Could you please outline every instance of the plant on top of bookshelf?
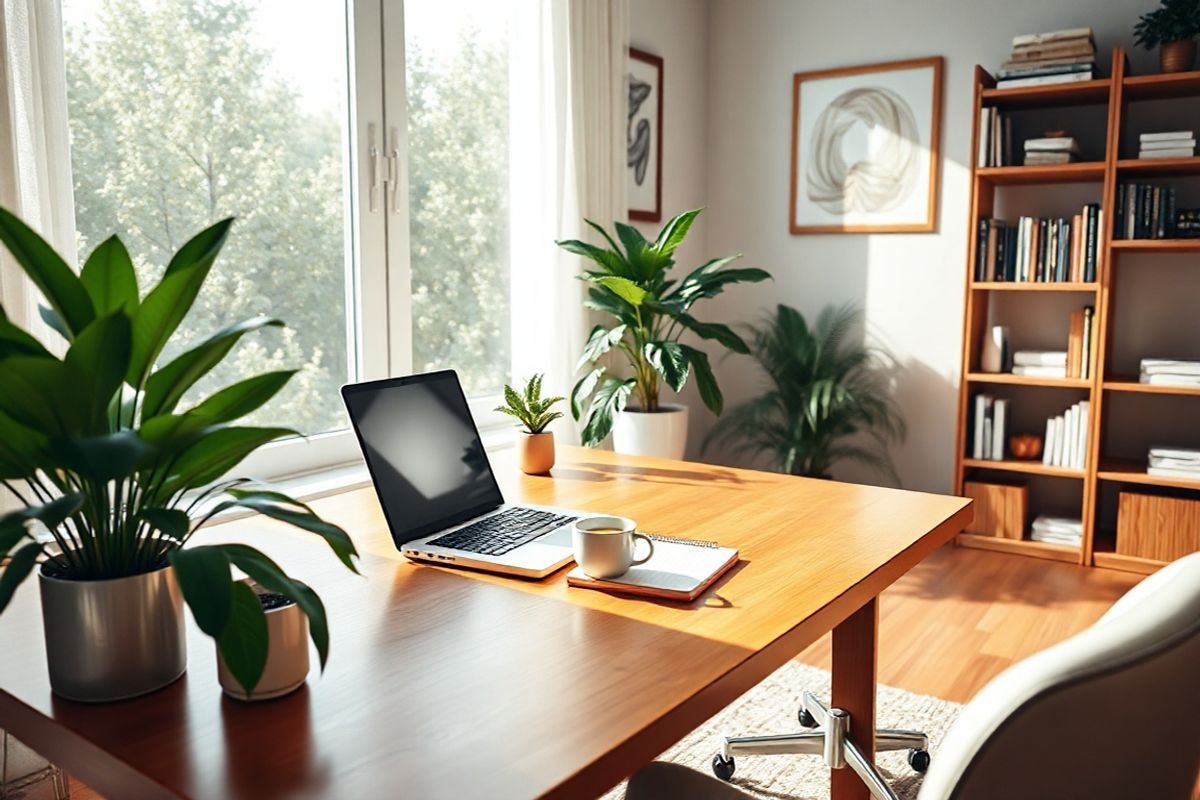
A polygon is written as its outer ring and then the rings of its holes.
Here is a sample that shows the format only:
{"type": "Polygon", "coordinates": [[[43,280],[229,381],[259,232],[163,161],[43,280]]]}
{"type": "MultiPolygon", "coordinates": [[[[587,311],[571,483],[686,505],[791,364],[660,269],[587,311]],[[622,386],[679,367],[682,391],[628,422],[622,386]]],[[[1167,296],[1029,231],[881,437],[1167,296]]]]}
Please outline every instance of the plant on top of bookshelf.
{"type": "Polygon", "coordinates": [[[794,475],[827,477],[832,466],[841,459],[862,462],[877,469],[898,484],[899,480],[888,451],[889,444],[904,440],[907,431],[899,405],[890,391],[888,373],[896,364],[892,355],[881,347],[864,344],[855,334],[862,329],[862,312],[851,306],[825,308],[811,328],[799,311],[782,304],[758,326],[750,326],[750,352],[769,378],[766,392],[728,411],[710,431],[702,450],[715,443],[728,443],[734,450],[768,455],[775,469],[794,475]]]}
{"type": "Polygon", "coordinates": [[[1148,51],[1158,47],[1160,51],[1160,68],[1165,74],[1190,70],[1194,64],[1196,52],[1196,37],[1200,32],[1200,0],[1161,0],[1159,7],[1142,15],[1134,28],[1135,43],[1148,51]]]}

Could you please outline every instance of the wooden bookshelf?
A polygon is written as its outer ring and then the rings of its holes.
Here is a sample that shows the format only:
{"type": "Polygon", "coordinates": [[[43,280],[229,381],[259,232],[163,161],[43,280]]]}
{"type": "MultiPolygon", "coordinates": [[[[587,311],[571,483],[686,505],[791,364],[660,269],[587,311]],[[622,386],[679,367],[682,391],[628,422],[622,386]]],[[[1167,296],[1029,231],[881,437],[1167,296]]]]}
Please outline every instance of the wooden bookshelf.
{"type": "MultiPolygon", "coordinates": [[[[968,534],[958,536],[959,545],[1145,573],[1158,569],[1160,562],[1115,553],[1115,535],[1109,530],[1098,534],[1102,487],[1110,498],[1115,485],[1128,484],[1200,492],[1200,480],[1147,475],[1145,463],[1105,457],[1106,395],[1142,395],[1147,403],[1160,396],[1200,399],[1200,387],[1147,385],[1110,370],[1114,343],[1113,309],[1117,293],[1115,276],[1123,255],[1139,254],[1141,263],[1159,253],[1200,253],[1200,240],[1113,240],[1113,209],[1120,182],[1154,178],[1183,178],[1200,175],[1200,157],[1156,160],[1121,158],[1121,140],[1132,101],[1200,97],[1200,71],[1167,75],[1130,76],[1124,50],[1113,50],[1110,77],[1085,82],[997,90],[993,77],[981,66],[975,69],[971,158],[979,151],[979,117],[984,106],[1014,111],[1102,105],[1107,109],[1104,160],[1059,165],[971,168],[964,325],[954,481],[959,494],[966,480],[984,479],[992,471],[1030,476],[1030,480],[1067,479],[1078,482],[1084,536],[1079,547],[968,534]],[[1091,283],[982,282],[974,280],[979,220],[995,215],[998,191],[1008,186],[1053,185],[1101,183],[1102,223],[1098,238],[1097,282],[1091,283]],[[978,353],[987,332],[992,299],[1005,292],[1009,299],[1006,307],[1026,302],[1025,293],[1079,293],[1080,303],[1094,305],[1092,371],[1089,379],[1052,379],[978,372],[978,353]],[[982,460],[968,457],[972,433],[970,426],[975,394],[997,384],[1007,388],[1005,396],[1020,404],[1025,394],[1051,388],[1071,388],[1090,403],[1087,453],[1083,470],[1044,466],[1040,461],[982,460]]],[[[1200,417],[1200,402],[1188,416],[1200,417]]],[[[1030,517],[1043,510],[1033,505],[1030,517]]]]}

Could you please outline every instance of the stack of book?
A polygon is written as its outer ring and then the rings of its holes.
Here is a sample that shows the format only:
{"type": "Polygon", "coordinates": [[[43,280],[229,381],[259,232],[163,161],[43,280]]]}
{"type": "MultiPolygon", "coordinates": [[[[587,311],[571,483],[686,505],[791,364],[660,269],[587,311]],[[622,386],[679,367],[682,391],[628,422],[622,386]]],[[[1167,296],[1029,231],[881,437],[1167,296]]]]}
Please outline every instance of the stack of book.
{"type": "Polygon", "coordinates": [[[1115,239],[1158,239],[1175,238],[1177,223],[1174,188],[1133,183],[1118,186],[1117,208],[1113,235],[1115,239]]]}
{"type": "Polygon", "coordinates": [[[1084,469],[1088,434],[1089,401],[1083,400],[1073,405],[1062,414],[1047,420],[1043,458],[1043,465],[1078,469],[1084,469]]]}
{"type": "Polygon", "coordinates": [[[1194,449],[1159,447],[1151,447],[1149,453],[1149,461],[1148,474],[1166,477],[1178,477],[1194,479],[1200,481],[1200,450],[1194,449]]]}
{"type": "Polygon", "coordinates": [[[998,109],[993,107],[981,107],[980,112],[977,160],[977,167],[989,167],[1013,165],[1012,144],[1012,120],[1010,116],[1000,113],[998,109]]]}
{"type": "Polygon", "coordinates": [[[1071,218],[1044,218],[1022,217],[1014,224],[998,219],[986,218],[980,219],[976,247],[975,281],[1095,282],[1097,273],[1099,236],[1104,215],[1098,204],[1090,203],[1071,218]]]}
{"type": "Polygon", "coordinates": [[[1193,131],[1179,131],[1175,132],[1145,133],[1140,135],[1140,144],[1139,159],[1189,158],[1194,156],[1196,143],[1193,131]]]}
{"type": "Polygon", "coordinates": [[[1036,517],[1032,524],[1031,529],[1030,539],[1035,541],[1079,547],[1082,537],[1082,521],[1078,519],[1061,517],[1054,517],[1042,514],[1036,517]]]}
{"type": "Polygon", "coordinates": [[[1067,369],[1068,353],[1064,351],[1042,351],[1022,350],[1014,353],[1012,374],[1033,377],[1058,378],[1067,378],[1067,369]]]}
{"type": "Polygon", "coordinates": [[[1075,137],[1065,136],[1049,136],[1041,138],[1027,139],[1024,144],[1024,166],[1064,164],[1077,160],[1079,152],[1079,146],[1075,137]]]}
{"type": "Polygon", "coordinates": [[[1193,238],[1200,238],[1200,209],[1178,209],[1176,212],[1173,230],[1170,231],[1172,238],[1188,239],[1193,238]]]}
{"type": "Polygon", "coordinates": [[[1010,60],[1004,63],[997,73],[997,88],[1003,88],[1084,81],[1093,79],[1096,60],[1096,49],[1091,27],[1017,36],[1013,38],[1010,60]]]}
{"type": "Polygon", "coordinates": [[[975,398],[975,407],[972,448],[972,457],[976,459],[1000,461],[1004,459],[1009,400],[1003,398],[997,399],[985,394],[978,394],[975,398]]]}
{"type": "Polygon", "coordinates": [[[1145,384],[1175,386],[1200,386],[1200,361],[1143,358],[1140,363],[1140,371],[1139,382],[1145,384]]]}

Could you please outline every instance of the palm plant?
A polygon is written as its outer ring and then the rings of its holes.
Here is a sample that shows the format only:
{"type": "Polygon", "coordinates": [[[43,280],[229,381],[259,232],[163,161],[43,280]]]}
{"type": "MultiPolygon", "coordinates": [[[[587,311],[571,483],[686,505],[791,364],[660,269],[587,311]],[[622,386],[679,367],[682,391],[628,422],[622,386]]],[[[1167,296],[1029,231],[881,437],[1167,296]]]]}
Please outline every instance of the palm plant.
{"type": "Polygon", "coordinates": [[[524,426],[525,432],[534,435],[542,433],[551,422],[562,417],[564,413],[551,410],[553,406],[565,398],[558,396],[543,398],[541,394],[543,378],[543,374],[537,374],[527,382],[523,390],[519,393],[506,383],[504,389],[505,405],[498,406],[495,410],[513,417],[524,426]]]}
{"type": "Polygon", "coordinates": [[[215,639],[228,666],[248,693],[259,682],[267,655],[267,624],[258,598],[246,583],[232,579],[234,565],[267,590],[292,598],[308,616],[312,638],[324,667],[329,647],[327,620],[321,598],[260,552],[240,543],[186,547],[196,529],[215,515],[238,505],[321,536],[345,566],[355,571],[356,548],[343,530],[321,519],[305,504],[242,479],[221,478],[259,446],[297,433],[287,428],[238,426],[231,423],[263,406],[282,389],[296,371],[271,372],[243,379],[183,409],[184,394],[224,358],[244,334],[283,322],[263,316],[230,325],[163,365],[156,363],[166,344],[192,306],[228,235],[233,220],[226,218],[189,240],[171,259],[160,282],[141,295],[130,254],[115,235],[96,247],[78,274],[43,239],[8,211],[0,208],[0,239],[48,302],[41,315],[68,343],[62,359],[0,312],[0,480],[25,506],[0,518],[0,558],[12,557],[0,576],[0,612],[41,557],[46,576],[73,581],[94,581],[146,574],[170,565],[199,627],[215,639]],[[54,541],[51,547],[34,538],[30,523],[41,523],[54,541]]]}
{"type": "Polygon", "coordinates": [[[899,484],[888,450],[889,443],[903,440],[907,431],[898,405],[888,390],[886,370],[894,365],[894,359],[885,350],[854,341],[850,335],[861,328],[862,314],[851,306],[824,309],[811,329],[799,311],[782,304],[762,324],[750,327],[750,352],[769,378],[767,392],[734,408],[721,418],[706,438],[702,450],[720,442],[737,451],[769,455],[774,469],[794,475],[826,476],[837,461],[847,459],[871,465],[899,484]],[[866,440],[847,441],[861,433],[866,440]]]}
{"type": "Polygon", "coordinates": [[[701,400],[714,414],[722,413],[723,397],[705,352],[678,341],[686,330],[741,354],[749,351],[744,341],[727,325],[700,321],[689,313],[696,301],[717,296],[730,284],[768,280],[769,272],[755,268],[726,269],[741,254],[711,259],[679,280],[666,277],[675,263],[673,256],[702,208],[681,213],[667,222],[653,242],[647,241],[635,227],[615,221],[614,225],[620,245],[602,226],[590,220],[584,220],[605,239],[611,250],[576,240],[557,241],[561,248],[589,259],[595,266],[579,276],[589,284],[587,307],[614,317],[616,325],[596,325],[587,340],[578,368],[591,367],[571,391],[570,406],[574,419],[579,422],[590,397],[581,438],[585,446],[597,446],[611,431],[615,414],[623,410],[630,395],[634,393],[642,412],[659,411],[660,380],[678,393],[694,371],[701,400]],[[621,353],[632,369],[633,377],[621,378],[611,375],[608,366],[596,363],[613,350],[621,353]]]}

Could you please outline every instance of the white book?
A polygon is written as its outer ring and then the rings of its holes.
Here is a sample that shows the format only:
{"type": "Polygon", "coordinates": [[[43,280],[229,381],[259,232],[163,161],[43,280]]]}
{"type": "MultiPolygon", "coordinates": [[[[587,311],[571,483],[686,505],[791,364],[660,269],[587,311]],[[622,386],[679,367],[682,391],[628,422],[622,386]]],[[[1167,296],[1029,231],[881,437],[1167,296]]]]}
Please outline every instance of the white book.
{"type": "Polygon", "coordinates": [[[1076,448],[1076,460],[1075,467],[1082,470],[1085,466],[1087,458],[1087,446],[1089,434],[1090,401],[1080,401],[1079,406],[1079,431],[1076,448]]]}
{"type": "Polygon", "coordinates": [[[996,399],[993,404],[992,439],[990,456],[994,460],[1003,460],[1005,455],[1006,425],[1007,408],[1009,403],[1008,399],[996,399]]]}
{"type": "Polygon", "coordinates": [[[1200,375],[1200,362],[1175,361],[1144,359],[1140,363],[1140,370],[1144,374],[1200,375]]]}
{"type": "Polygon", "coordinates": [[[984,424],[989,412],[992,398],[984,394],[978,394],[975,398],[974,433],[972,452],[972,459],[985,459],[984,438],[984,424]]]}
{"type": "Polygon", "coordinates": [[[1200,375],[1170,374],[1164,374],[1158,373],[1148,374],[1143,372],[1138,381],[1143,384],[1169,386],[1200,386],[1200,375]]]}
{"type": "Polygon", "coordinates": [[[1023,146],[1026,152],[1037,151],[1079,153],[1078,141],[1073,137],[1050,137],[1044,138],[1026,139],[1023,146]]]}
{"type": "Polygon", "coordinates": [[[1048,418],[1044,437],[1042,459],[1043,465],[1048,466],[1052,464],[1054,432],[1055,427],[1053,418],[1048,418]]]}
{"type": "Polygon", "coordinates": [[[1193,138],[1183,138],[1179,139],[1175,139],[1155,141],[1143,141],[1140,145],[1140,150],[1144,152],[1148,151],[1176,149],[1194,147],[1197,141],[1193,138]]]}
{"type": "Polygon", "coordinates": [[[1093,30],[1089,27],[1079,27],[1081,28],[1066,29],[1057,31],[1020,35],[1013,37],[1012,42],[1013,48],[1026,47],[1032,45],[1054,42],[1071,39],[1093,39],[1093,30]]]}
{"type": "Polygon", "coordinates": [[[1179,459],[1152,455],[1149,458],[1149,466],[1156,467],[1164,467],[1178,469],[1184,469],[1194,471],[1200,471],[1200,459],[1179,459]]]}
{"type": "Polygon", "coordinates": [[[1013,364],[1024,366],[1067,366],[1067,351],[1046,351],[1018,350],[1013,355],[1013,364]]]}
{"type": "Polygon", "coordinates": [[[1185,459],[1196,459],[1200,460],[1200,449],[1183,448],[1160,446],[1152,446],[1149,451],[1149,455],[1168,458],[1185,459]]]}
{"type": "Polygon", "coordinates": [[[1168,367],[1193,367],[1200,368],[1200,361],[1195,360],[1162,359],[1158,358],[1142,358],[1139,363],[1143,369],[1149,368],[1168,367]]]}
{"type": "Polygon", "coordinates": [[[1059,378],[1066,378],[1066,366],[1014,366],[1012,370],[1012,374],[1030,377],[1059,378]]]}
{"type": "Polygon", "coordinates": [[[1054,448],[1051,462],[1053,466],[1063,467],[1063,457],[1065,441],[1065,415],[1059,415],[1054,418],[1054,448]]]}
{"type": "Polygon", "coordinates": [[[1181,139],[1190,139],[1194,138],[1194,131],[1187,131],[1162,132],[1152,133],[1142,133],[1139,138],[1141,143],[1167,141],[1181,139]]]}
{"type": "Polygon", "coordinates": [[[992,440],[992,418],[984,418],[983,427],[983,460],[992,460],[991,450],[992,440]]]}
{"type": "Polygon", "coordinates": [[[1188,478],[1200,482],[1200,472],[1192,470],[1164,467],[1148,467],[1147,474],[1165,477],[1171,477],[1188,478]]]}
{"type": "Polygon", "coordinates": [[[1186,158],[1194,156],[1194,147],[1186,147],[1188,148],[1153,150],[1141,150],[1139,153],[1139,159],[1148,160],[1178,158],[1186,158]]]}
{"type": "Polygon", "coordinates": [[[980,108],[980,116],[978,130],[978,138],[977,167],[986,167],[990,166],[989,162],[990,148],[991,123],[990,119],[991,113],[994,109],[987,107],[980,108]]]}
{"type": "Polygon", "coordinates": [[[1078,405],[1076,404],[1067,409],[1064,416],[1065,435],[1063,445],[1063,452],[1060,466],[1074,468],[1075,444],[1078,434],[1078,405]]]}
{"type": "Polygon", "coordinates": [[[1063,84],[1090,81],[1093,77],[1092,71],[1052,75],[1002,80],[997,83],[997,88],[1005,89],[1010,88],[1017,88],[1042,85],[1063,84]]]}
{"type": "MultiPolygon", "coordinates": [[[[1091,367],[1092,347],[1091,343],[1094,325],[1095,312],[1089,315],[1085,311],[1082,342],[1081,367],[1081,373],[1080,377],[1084,379],[1090,379],[1091,375],[1091,367]]],[[[1081,242],[1084,237],[1080,237],[1081,242]]]]}

